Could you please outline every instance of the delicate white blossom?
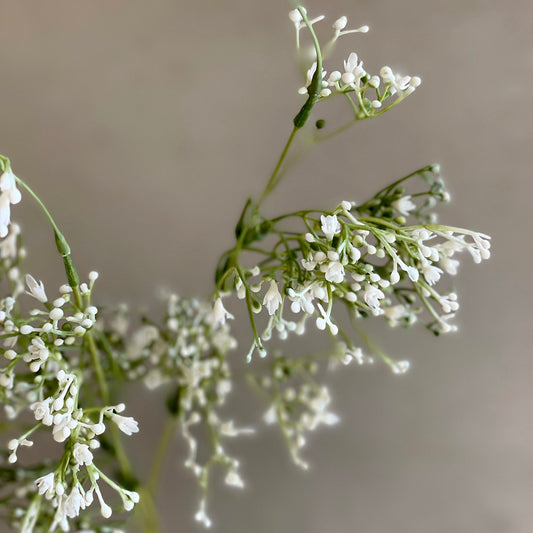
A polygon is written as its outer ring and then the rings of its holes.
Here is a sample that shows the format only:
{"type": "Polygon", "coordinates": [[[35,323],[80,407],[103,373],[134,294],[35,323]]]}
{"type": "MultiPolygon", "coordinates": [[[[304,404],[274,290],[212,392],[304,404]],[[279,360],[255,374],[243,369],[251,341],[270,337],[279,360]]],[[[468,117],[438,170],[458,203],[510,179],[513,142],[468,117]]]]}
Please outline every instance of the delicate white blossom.
{"type": "Polygon", "coordinates": [[[279,291],[277,284],[275,280],[271,280],[269,288],[264,297],[263,304],[267,309],[269,315],[273,315],[278,309],[282,302],[282,297],[279,291]]]}
{"type": "Polygon", "coordinates": [[[407,216],[414,210],[418,207],[412,201],[410,195],[406,195],[392,202],[392,207],[402,215],[407,216]]]}
{"type": "Polygon", "coordinates": [[[10,169],[6,169],[0,177],[0,237],[5,237],[8,233],[8,229],[10,222],[10,205],[19,203],[21,199],[21,194],[16,185],[16,180],[14,175],[10,169]]]}
{"type": "Polygon", "coordinates": [[[321,215],[321,228],[328,241],[331,241],[335,235],[339,234],[341,230],[341,226],[338,220],[336,215],[321,215]]]}
{"type": "Polygon", "coordinates": [[[215,301],[213,308],[213,317],[215,325],[222,325],[226,323],[226,319],[232,319],[235,317],[226,310],[222,302],[222,300],[219,296],[215,301]]]}
{"type": "Polygon", "coordinates": [[[117,424],[118,428],[127,435],[131,435],[139,431],[138,422],[132,417],[126,417],[119,415],[115,413],[111,413],[110,417],[115,424],[117,424]]]}

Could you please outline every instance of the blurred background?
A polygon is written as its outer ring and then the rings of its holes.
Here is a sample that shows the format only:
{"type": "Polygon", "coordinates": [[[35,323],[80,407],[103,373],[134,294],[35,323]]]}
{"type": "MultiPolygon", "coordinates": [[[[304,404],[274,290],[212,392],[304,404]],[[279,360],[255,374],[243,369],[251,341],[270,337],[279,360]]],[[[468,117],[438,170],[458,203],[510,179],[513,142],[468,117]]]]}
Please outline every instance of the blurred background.
{"type": "MultiPolygon", "coordinates": [[[[485,0],[313,0],[306,3],[310,15],[327,14],[323,36],[337,17],[347,14],[350,28],[369,23],[372,32],[340,40],[338,60],[324,66],[331,71],[354,49],[373,73],[386,64],[405,73],[422,76],[423,83],[413,96],[380,119],[363,122],[334,140],[320,144],[293,170],[266,207],[272,215],[297,206],[333,206],[345,198],[361,201],[390,181],[430,162],[441,162],[454,202],[441,210],[441,220],[493,235],[493,258],[478,267],[465,257],[456,283],[460,292],[459,333],[437,339],[423,329],[386,331],[382,322],[369,322],[369,331],[391,355],[412,360],[412,372],[397,377],[383,367],[343,368],[329,379],[341,425],[314,435],[305,454],[313,466],[307,473],[293,467],[278,433],[263,429],[254,438],[237,440],[229,450],[242,457],[247,489],[240,493],[215,483],[210,507],[216,532],[521,533],[533,532],[533,356],[531,348],[533,285],[531,280],[532,118],[530,92],[533,81],[533,5],[529,0],[504,2],[485,0]]],[[[184,295],[210,294],[216,257],[232,243],[233,228],[245,198],[260,191],[280,152],[303,98],[296,93],[302,83],[295,59],[293,28],[287,17],[289,3],[281,0],[204,2],[173,0],[3,1],[0,6],[0,152],[12,158],[14,170],[40,194],[69,238],[80,273],[99,270],[97,301],[124,301],[141,308],[157,308],[157,289],[166,285],[184,295]]],[[[192,519],[197,495],[194,481],[181,465],[186,449],[178,437],[168,462],[159,499],[165,532],[200,531],[192,519]]],[[[49,229],[37,208],[28,199],[14,209],[14,217],[24,226],[29,271],[51,288],[63,282],[49,229]]],[[[141,471],[164,419],[162,404],[152,398],[132,398],[132,409],[141,420],[142,435],[130,442],[141,471]]],[[[250,424],[265,408],[245,389],[237,392],[232,405],[237,420],[250,424]]],[[[248,344],[245,328],[239,334],[243,352],[248,344]]]]}

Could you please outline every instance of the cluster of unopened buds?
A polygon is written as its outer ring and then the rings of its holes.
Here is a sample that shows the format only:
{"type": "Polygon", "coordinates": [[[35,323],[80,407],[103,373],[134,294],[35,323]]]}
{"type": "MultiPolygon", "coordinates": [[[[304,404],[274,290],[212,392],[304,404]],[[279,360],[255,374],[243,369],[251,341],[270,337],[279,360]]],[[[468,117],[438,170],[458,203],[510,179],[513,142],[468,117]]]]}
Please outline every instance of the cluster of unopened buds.
{"type": "MultiPolygon", "coordinates": [[[[404,75],[392,71],[390,66],[383,66],[380,70],[379,75],[368,73],[363,66],[363,62],[355,52],[351,52],[346,59],[342,70],[334,70],[328,74],[324,67],[319,74],[320,81],[317,95],[319,100],[324,100],[336,93],[345,94],[349,99],[354,110],[356,119],[368,118],[391,108],[413,92],[421,83],[421,77],[404,75]],[[355,101],[351,98],[350,94],[355,94],[355,101]]],[[[323,61],[340,36],[356,33],[367,33],[370,28],[366,25],[353,29],[346,29],[348,21],[346,16],[342,16],[333,23],[334,34],[329,43],[322,49],[323,61]]],[[[320,16],[311,20],[307,19],[307,14],[304,8],[299,8],[290,12],[289,16],[295,26],[297,34],[297,46],[300,47],[300,30],[307,27],[311,32],[315,23],[323,20],[325,16],[320,16]]],[[[300,94],[307,95],[310,89],[318,67],[318,61],[314,61],[307,72],[305,85],[298,90],[300,94]]]]}

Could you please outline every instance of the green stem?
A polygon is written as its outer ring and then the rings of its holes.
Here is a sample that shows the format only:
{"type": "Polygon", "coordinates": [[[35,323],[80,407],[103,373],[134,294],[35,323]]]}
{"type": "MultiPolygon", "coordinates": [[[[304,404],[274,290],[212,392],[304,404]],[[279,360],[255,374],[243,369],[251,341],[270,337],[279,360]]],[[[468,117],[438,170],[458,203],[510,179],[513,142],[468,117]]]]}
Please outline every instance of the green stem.
{"type": "MultiPolygon", "coordinates": [[[[262,344],[260,339],[258,333],[253,314],[253,308],[252,297],[251,292],[247,284],[243,273],[239,265],[237,265],[236,268],[239,275],[245,287],[245,294],[248,313],[253,335],[255,345],[258,349],[262,349],[262,344]]],[[[251,355],[249,355],[247,362],[249,363],[251,359],[251,355]]]]}
{"type": "Polygon", "coordinates": [[[66,239],[59,229],[52,216],[44,204],[31,188],[23,181],[19,178],[15,177],[17,183],[30,194],[40,207],[48,219],[53,229],[57,249],[63,260],[65,270],[69,284],[73,291],[75,302],[78,308],[82,309],[82,300],[79,288],[79,277],[72,261],[70,247],[66,239]]]}
{"type": "Polygon", "coordinates": [[[155,457],[147,483],[147,489],[152,496],[153,497],[157,488],[159,478],[167,452],[169,446],[175,433],[179,420],[178,416],[171,415],[167,420],[159,441],[155,457]]]}
{"type": "Polygon", "coordinates": [[[303,127],[308,119],[313,107],[318,100],[322,86],[322,55],[320,45],[317,37],[305,11],[302,6],[298,6],[298,10],[311,35],[316,53],[316,69],[308,89],[308,98],[294,119],[294,126],[292,131],[278,162],[264,191],[256,206],[258,208],[279,182],[280,169],[285,159],[297,131],[303,127]]]}
{"type": "Polygon", "coordinates": [[[44,204],[36,194],[24,181],[17,177],[15,177],[17,184],[26,190],[33,198],[38,204],[49,220],[55,233],[60,233],[59,229],[56,224],[52,216],[44,204]]]}
{"type": "MultiPolygon", "coordinates": [[[[133,469],[123,446],[121,439],[119,430],[115,424],[111,424],[109,428],[113,448],[122,476],[139,492],[140,500],[137,506],[139,519],[142,525],[143,530],[147,533],[155,533],[159,531],[159,526],[157,514],[151,491],[142,485],[137,485],[137,480],[134,474],[133,469]]],[[[102,366],[99,352],[95,341],[91,331],[87,331],[86,335],[88,348],[95,370],[97,380],[101,396],[105,404],[109,404],[110,400],[110,396],[109,389],[102,366]]]]}
{"type": "Polygon", "coordinates": [[[263,193],[260,198],[256,205],[257,209],[277,185],[279,182],[279,177],[281,168],[296,134],[299,128],[294,127],[284,148],[276,166],[263,193]]]}
{"type": "Polygon", "coordinates": [[[89,352],[95,371],[97,379],[98,385],[100,389],[101,396],[104,401],[104,403],[108,404],[110,399],[109,389],[102,366],[99,352],[94,339],[92,332],[88,331],[86,334],[87,343],[89,352]]]}

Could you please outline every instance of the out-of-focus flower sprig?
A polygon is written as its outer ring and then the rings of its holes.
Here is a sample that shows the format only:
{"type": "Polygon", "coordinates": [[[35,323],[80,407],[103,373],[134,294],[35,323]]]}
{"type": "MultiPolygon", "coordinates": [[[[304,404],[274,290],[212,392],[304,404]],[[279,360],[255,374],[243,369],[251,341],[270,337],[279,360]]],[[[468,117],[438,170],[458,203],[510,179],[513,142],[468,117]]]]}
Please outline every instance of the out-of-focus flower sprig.
{"type": "MultiPolygon", "coordinates": [[[[261,373],[250,374],[249,378],[253,385],[257,389],[267,398],[268,408],[264,414],[263,419],[266,424],[279,426],[295,464],[305,469],[308,468],[308,463],[301,457],[301,452],[307,442],[308,434],[323,425],[330,426],[338,423],[339,418],[336,414],[329,410],[331,401],[329,390],[326,386],[318,383],[316,377],[319,370],[319,364],[320,358],[307,357],[288,357],[276,354],[269,363],[267,369],[261,373]]],[[[332,357],[328,355],[326,359],[332,357]]]]}
{"type": "Polygon", "coordinates": [[[156,454],[149,483],[154,486],[160,472],[164,451],[173,432],[178,429],[188,445],[189,453],[184,463],[197,479],[201,492],[200,504],[195,519],[207,527],[212,523],[207,512],[207,499],[211,471],[216,467],[222,467],[225,472],[225,485],[241,488],[245,487],[239,471],[239,461],[227,453],[224,444],[225,439],[253,433],[253,428],[235,426],[234,420],[223,420],[219,413],[233,387],[233,378],[227,358],[228,352],[236,348],[236,340],[231,336],[228,326],[215,320],[211,307],[207,302],[194,298],[183,298],[171,293],[165,295],[166,311],[161,323],[147,321],[128,335],[127,318],[124,313],[119,323],[110,323],[115,330],[108,333],[117,346],[123,346],[123,356],[117,358],[129,380],[142,380],[150,390],[163,387],[168,391],[167,407],[170,417],[164,433],[168,438],[160,444],[160,454],[156,454]]]}

